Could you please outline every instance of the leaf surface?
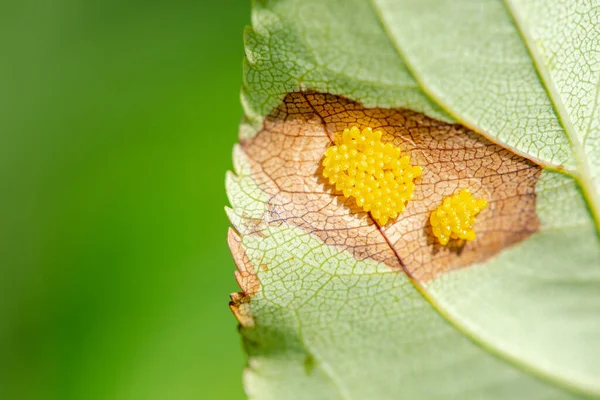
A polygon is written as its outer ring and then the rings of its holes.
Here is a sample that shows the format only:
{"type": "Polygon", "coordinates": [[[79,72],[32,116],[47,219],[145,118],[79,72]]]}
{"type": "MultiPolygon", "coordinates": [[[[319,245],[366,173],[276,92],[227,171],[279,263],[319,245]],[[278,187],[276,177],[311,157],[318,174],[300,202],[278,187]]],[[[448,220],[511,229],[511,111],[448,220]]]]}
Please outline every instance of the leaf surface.
{"type": "Polygon", "coordinates": [[[237,277],[243,292],[232,297],[232,308],[242,325],[242,333],[250,358],[245,380],[250,398],[392,399],[397,398],[541,398],[600,397],[600,248],[595,220],[599,139],[597,105],[599,66],[595,52],[600,47],[593,22],[598,20],[598,9],[581,4],[575,11],[567,2],[508,4],[490,1],[285,1],[255,2],[252,27],[245,32],[247,54],[242,100],[247,113],[234,154],[235,174],[228,175],[227,187],[232,207],[228,212],[235,230],[230,231],[230,246],[238,267],[237,277]],[[320,162],[335,133],[353,125],[383,129],[385,141],[392,142],[424,168],[413,199],[396,222],[381,227],[351,201],[330,187],[320,175],[320,162]],[[463,246],[441,246],[433,240],[427,218],[444,197],[466,187],[490,201],[490,207],[477,219],[478,240],[463,246]]]}

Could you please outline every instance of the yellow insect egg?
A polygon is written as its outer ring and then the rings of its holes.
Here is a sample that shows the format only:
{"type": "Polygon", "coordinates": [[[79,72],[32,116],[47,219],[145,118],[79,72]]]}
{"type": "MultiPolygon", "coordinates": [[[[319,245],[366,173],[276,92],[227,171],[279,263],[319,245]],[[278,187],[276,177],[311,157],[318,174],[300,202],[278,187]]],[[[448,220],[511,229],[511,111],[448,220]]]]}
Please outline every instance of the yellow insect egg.
{"type": "Polygon", "coordinates": [[[476,215],[482,210],[488,206],[488,202],[484,199],[477,199],[473,198],[469,189],[462,189],[459,193],[446,197],[438,208],[431,213],[430,220],[431,225],[434,234],[442,245],[446,245],[450,239],[457,239],[469,241],[475,240],[476,234],[473,228],[476,220],[476,215]]]}
{"type": "Polygon", "coordinates": [[[335,144],[327,149],[323,162],[323,176],[348,198],[353,197],[358,205],[371,214],[374,219],[383,225],[403,212],[408,201],[412,199],[415,186],[414,179],[420,176],[422,172],[422,167],[410,165],[410,157],[401,153],[400,149],[391,144],[385,144],[381,142],[382,132],[367,127],[361,131],[357,126],[344,130],[342,134],[336,134],[335,144]]]}

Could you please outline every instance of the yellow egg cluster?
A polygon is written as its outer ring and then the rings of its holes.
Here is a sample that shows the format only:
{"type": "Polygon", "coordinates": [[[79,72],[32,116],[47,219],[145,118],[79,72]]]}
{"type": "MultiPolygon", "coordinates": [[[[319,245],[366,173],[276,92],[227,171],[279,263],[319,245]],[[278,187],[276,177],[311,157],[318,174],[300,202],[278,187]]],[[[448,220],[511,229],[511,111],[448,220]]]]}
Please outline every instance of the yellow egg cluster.
{"type": "Polygon", "coordinates": [[[463,189],[459,193],[446,197],[441,205],[431,213],[430,220],[434,234],[442,245],[446,245],[450,239],[458,239],[472,241],[476,239],[476,234],[473,229],[475,222],[475,217],[480,211],[488,206],[488,202],[484,199],[473,199],[470,189],[463,189]]]}
{"type": "Polygon", "coordinates": [[[383,144],[381,140],[382,132],[366,128],[361,132],[356,126],[349,129],[345,129],[341,135],[336,135],[334,146],[329,147],[325,154],[323,175],[338,191],[342,191],[345,197],[354,197],[358,205],[368,212],[382,225],[395,218],[404,211],[406,203],[412,198],[415,185],[413,180],[421,175],[423,169],[419,166],[411,166],[409,155],[402,155],[400,150],[391,144],[383,144]]]}

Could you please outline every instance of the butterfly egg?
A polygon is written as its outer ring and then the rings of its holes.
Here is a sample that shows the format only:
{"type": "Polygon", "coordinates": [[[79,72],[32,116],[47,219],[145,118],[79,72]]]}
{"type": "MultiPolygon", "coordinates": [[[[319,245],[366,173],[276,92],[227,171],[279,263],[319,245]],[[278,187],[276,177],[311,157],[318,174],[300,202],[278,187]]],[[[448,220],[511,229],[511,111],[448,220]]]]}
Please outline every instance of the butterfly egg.
{"type": "Polygon", "coordinates": [[[358,127],[354,126],[334,135],[334,144],[327,149],[322,164],[324,168],[322,175],[346,197],[353,197],[360,208],[371,213],[372,217],[381,225],[385,225],[389,220],[394,219],[405,210],[406,204],[412,197],[415,186],[413,181],[422,174],[422,167],[410,165],[410,156],[402,153],[400,149],[391,144],[381,142],[383,131],[366,128],[361,131],[358,127]]]}
{"type": "Polygon", "coordinates": [[[483,209],[487,207],[488,203],[485,199],[477,199],[473,198],[469,189],[464,189],[459,192],[445,198],[435,211],[434,209],[430,216],[430,221],[434,235],[442,245],[446,245],[450,239],[470,241],[475,240],[476,236],[474,229],[477,214],[483,209]]]}

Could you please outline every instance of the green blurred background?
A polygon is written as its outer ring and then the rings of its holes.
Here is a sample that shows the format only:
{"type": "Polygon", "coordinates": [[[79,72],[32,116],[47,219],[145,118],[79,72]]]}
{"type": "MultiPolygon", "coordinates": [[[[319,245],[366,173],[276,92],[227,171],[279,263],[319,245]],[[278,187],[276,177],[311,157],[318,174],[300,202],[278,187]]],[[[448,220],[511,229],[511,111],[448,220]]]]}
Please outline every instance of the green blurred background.
{"type": "Polygon", "coordinates": [[[229,293],[238,290],[233,277],[234,267],[226,243],[224,173],[231,168],[231,150],[242,111],[239,102],[243,54],[242,29],[249,21],[249,0],[197,1],[104,0],[0,1],[0,187],[1,194],[0,235],[0,399],[17,399],[244,399],[240,375],[245,361],[235,320],[227,307],[229,293]]]}

